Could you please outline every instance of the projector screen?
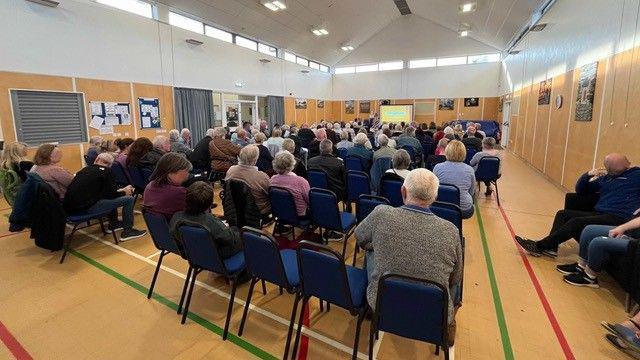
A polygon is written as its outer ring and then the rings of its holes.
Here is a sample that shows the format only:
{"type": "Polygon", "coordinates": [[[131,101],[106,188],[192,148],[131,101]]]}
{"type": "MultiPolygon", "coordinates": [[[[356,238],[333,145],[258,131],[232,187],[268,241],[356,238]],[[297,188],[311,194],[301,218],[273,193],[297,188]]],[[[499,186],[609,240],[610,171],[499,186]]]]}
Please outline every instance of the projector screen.
{"type": "Polygon", "coordinates": [[[380,121],[384,123],[397,123],[404,122],[409,125],[413,120],[413,105],[382,105],[380,108],[380,121]]]}

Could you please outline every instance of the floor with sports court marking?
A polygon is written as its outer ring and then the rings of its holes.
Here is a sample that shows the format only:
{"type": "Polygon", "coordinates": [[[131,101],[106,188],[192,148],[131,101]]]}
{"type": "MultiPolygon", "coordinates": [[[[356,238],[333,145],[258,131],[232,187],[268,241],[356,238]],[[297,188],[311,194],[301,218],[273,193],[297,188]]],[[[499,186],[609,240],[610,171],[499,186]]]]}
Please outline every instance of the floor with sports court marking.
{"type": "MultiPolygon", "coordinates": [[[[176,309],[187,267],[186,262],[176,256],[165,256],[153,299],[146,299],[146,293],[159,255],[149,236],[114,245],[110,236],[102,236],[98,226],[79,233],[72,253],[62,265],[58,264],[60,253],[52,253],[35,247],[26,232],[14,234],[8,232],[7,218],[10,211],[5,203],[0,208],[0,352],[0,358],[65,358],[120,359],[143,358],[170,359],[231,358],[282,358],[293,298],[292,294],[279,295],[277,287],[267,285],[266,296],[257,285],[243,337],[236,336],[249,284],[239,286],[231,322],[229,339],[222,342],[221,335],[230,287],[221,279],[207,272],[200,274],[186,325],[181,325],[176,309]]],[[[626,355],[612,348],[604,338],[599,322],[624,320],[624,294],[610,278],[602,277],[601,289],[586,289],[566,285],[554,265],[576,257],[577,243],[570,242],[563,246],[558,259],[522,257],[513,239],[511,230],[534,238],[548,233],[555,212],[563,205],[564,192],[553,185],[536,171],[511,154],[505,154],[504,173],[499,185],[502,207],[492,198],[478,197],[475,216],[464,223],[466,241],[464,294],[463,305],[456,317],[458,326],[453,353],[457,359],[628,359],[626,355]]],[[[319,312],[318,300],[311,300],[299,358],[304,359],[350,358],[356,319],[335,306],[328,312],[319,312]]],[[[377,359],[401,359],[424,358],[433,353],[434,347],[382,333],[373,353],[377,359]]],[[[358,358],[366,359],[369,328],[366,320],[362,329],[358,358]]],[[[136,214],[136,226],[144,228],[142,216],[136,214]]],[[[352,239],[347,252],[353,253],[352,239]]]]}

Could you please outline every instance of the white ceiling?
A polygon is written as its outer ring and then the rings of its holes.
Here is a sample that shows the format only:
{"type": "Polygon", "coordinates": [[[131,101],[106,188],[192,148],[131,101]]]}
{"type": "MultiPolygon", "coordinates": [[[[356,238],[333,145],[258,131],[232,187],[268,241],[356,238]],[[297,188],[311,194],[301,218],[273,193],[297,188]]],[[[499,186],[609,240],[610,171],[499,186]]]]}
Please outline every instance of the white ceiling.
{"type": "MultiPolygon", "coordinates": [[[[529,18],[532,12],[543,0],[478,0],[478,11],[464,15],[457,12],[458,0],[406,0],[414,15],[402,16],[392,0],[285,0],[287,7],[285,11],[273,12],[264,7],[259,0],[161,0],[162,3],[237,33],[246,35],[294,52],[329,65],[335,65],[347,56],[340,48],[341,44],[349,44],[357,48],[367,42],[371,48],[369,40],[385,31],[391,25],[412,30],[404,37],[429,42],[431,37],[425,35],[415,23],[438,25],[440,29],[455,34],[460,23],[464,22],[471,25],[472,38],[488,49],[504,49],[509,41],[529,18]],[[318,38],[309,31],[314,26],[324,26],[329,32],[328,36],[318,38]],[[412,22],[413,26],[397,25],[403,22],[412,22]]],[[[403,59],[428,57],[435,55],[426,52],[434,46],[407,46],[408,50],[403,53],[403,59]]],[[[446,44],[440,44],[438,55],[448,55],[446,44]]],[[[376,43],[378,51],[384,52],[388,44],[376,43]]],[[[455,50],[449,55],[457,55],[455,50]]]]}

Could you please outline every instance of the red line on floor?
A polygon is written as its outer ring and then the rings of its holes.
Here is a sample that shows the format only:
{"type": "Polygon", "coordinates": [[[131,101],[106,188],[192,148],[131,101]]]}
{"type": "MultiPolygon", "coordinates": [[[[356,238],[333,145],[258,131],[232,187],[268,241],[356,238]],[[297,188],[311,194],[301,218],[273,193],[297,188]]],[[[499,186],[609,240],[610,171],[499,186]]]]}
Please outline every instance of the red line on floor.
{"type": "MultiPolygon", "coordinates": [[[[302,333],[300,347],[298,353],[298,360],[306,360],[307,358],[309,342],[309,338],[303,334],[302,333]]],[[[309,314],[310,310],[309,304],[308,302],[305,306],[303,320],[303,325],[308,328],[310,324],[309,314]]]]}
{"type": "Polygon", "coordinates": [[[499,205],[498,207],[516,246],[535,289],[544,309],[548,319],[552,327],[560,345],[564,353],[566,359],[571,360],[575,360],[575,357],[558,322],[556,317],[542,288],[542,287],[524,251],[515,240],[515,233],[511,224],[503,208],[499,205]]]}
{"type": "Polygon", "coordinates": [[[18,360],[30,360],[34,359],[31,356],[17,340],[10,332],[2,322],[0,322],[0,339],[10,351],[14,356],[18,360]]]}

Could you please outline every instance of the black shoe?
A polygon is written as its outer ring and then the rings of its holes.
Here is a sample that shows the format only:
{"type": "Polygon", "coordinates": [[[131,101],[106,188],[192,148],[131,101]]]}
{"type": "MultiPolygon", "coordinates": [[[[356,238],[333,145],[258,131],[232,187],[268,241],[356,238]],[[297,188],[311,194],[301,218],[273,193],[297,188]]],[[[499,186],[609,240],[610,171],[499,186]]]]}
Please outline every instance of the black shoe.
{"type": "Polygon", "coordinates": [[[553,250],[542,250],[542,255],[553,258],[557,258],[558,254],[557,253],[557,249],[553,250]]]}
{"type": "Polygon", "coordinates": [[[561,273],[567,275],[577,273],[582,273],[584,270],[577,264],[579,263],[572,263],[570,264],[556,265],[556,270],[561,273]]]}
{"type": "Polygon", "coordinates": [[[597,277],[591,277],[585,273],[575,273],[564,276],[564,281],[571,285],[578,286],[595,288],[599,288],[597,277]]]}
{"type": "Polygon", "coordinates": [[[485,192],[485,196],[491,196],[491,195],[493,191],[491,188],[492,187],[487,187],[487,188],[485,192]]]}
{"type": "Polygon", "coordinates": [[[139,230],[132,228],[128,229],[123,230],[120,236],[120,241],[126,241],[146,235],[147,232],[144,230],[139,230]]]}
{"type": "Polygon", "coordinates": [[[323,237],[329,241],[341,241],[343,237],[343,235],[338,233],[334,231],[325,231],[325,234],[324,232],[323,237]]]}
{"type": "Polygon", "coordinates": [[[542,254],[542,250],[538,249],[537,244],[537,242],[532,240],[526,239],[516,235],[515,238],[518,243],[523,249],[525,252],[532,256],[536,257],[540,257],[542,254]]]}
{"type": "Polygon", "coordinates": [[[109,224],[106,230],[105,230],[107,234],[110,234],[114,232],[115,231],[119,231],[124,229],[123,225],[121,221],[116,221],[118,222],[109,223],[109,224]]]}

